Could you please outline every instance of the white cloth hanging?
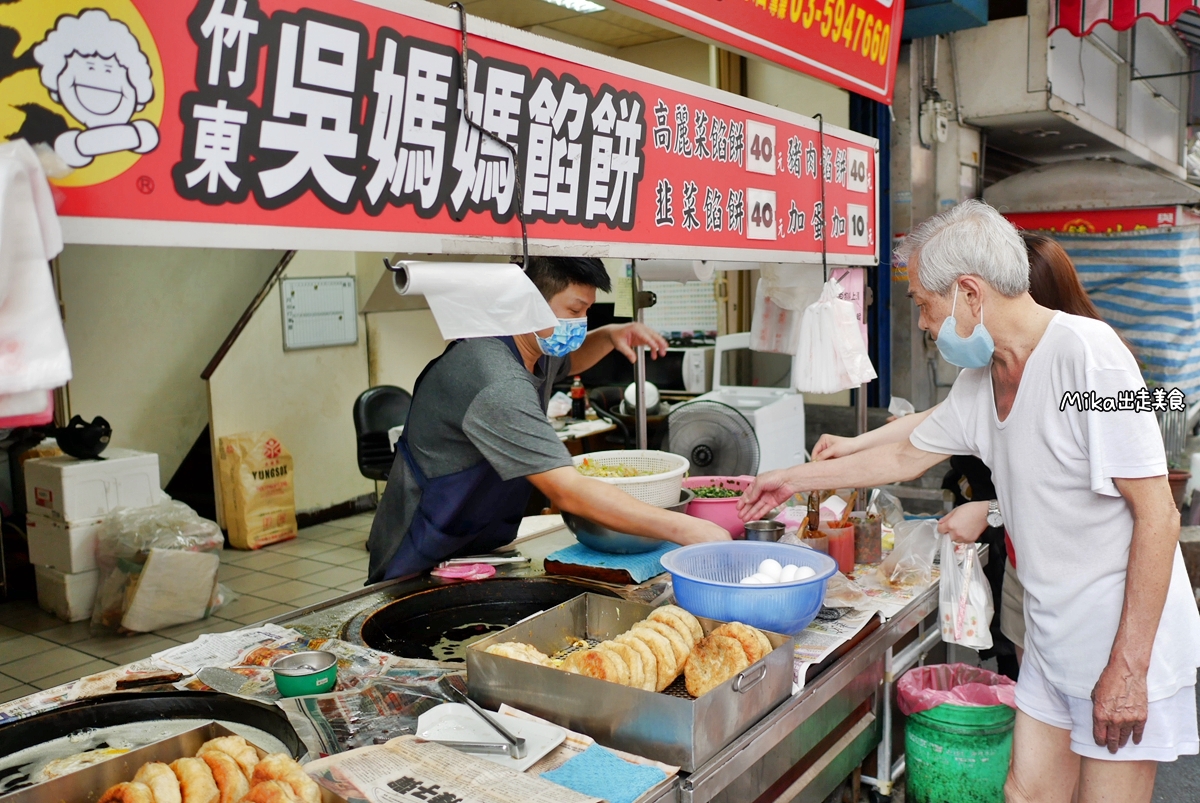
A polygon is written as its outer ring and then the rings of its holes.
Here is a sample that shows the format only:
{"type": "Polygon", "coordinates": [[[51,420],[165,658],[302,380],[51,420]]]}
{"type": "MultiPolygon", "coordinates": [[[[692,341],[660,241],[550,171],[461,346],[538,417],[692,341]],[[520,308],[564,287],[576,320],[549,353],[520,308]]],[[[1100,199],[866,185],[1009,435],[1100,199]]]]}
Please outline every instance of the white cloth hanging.
{"type": "Polygon", "coordinates": [[[0,409],[26,409],[30,399],[63,385],[71,378],[70,357],[48,262],[60,253],[63,246],[61,230],[48,181],[36,154],[23,139],[0,145],[0,409]]]}

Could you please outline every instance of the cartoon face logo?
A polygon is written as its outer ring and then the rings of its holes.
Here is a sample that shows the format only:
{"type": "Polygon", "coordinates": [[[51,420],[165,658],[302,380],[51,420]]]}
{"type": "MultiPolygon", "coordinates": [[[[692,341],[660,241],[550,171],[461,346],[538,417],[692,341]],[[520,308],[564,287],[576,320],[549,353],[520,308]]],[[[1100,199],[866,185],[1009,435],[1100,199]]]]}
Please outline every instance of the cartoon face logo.
{"type": "Polygon", "coordinates": [[[137,39],[123,22],[111,18],[103,9],[89,9],[77,16],[63,15],[43,41],[33,48],[33,58],[40,66],[40,78],[53,100],[61,104],[84,128],[69,128],[55,139],[54,148],[67,164],[77,168],[90,164],[96,156],[125,151],[145,154],[158,146],[158,129],[148,120],[130,120],[155,96],[150,64],[137,39]]]}

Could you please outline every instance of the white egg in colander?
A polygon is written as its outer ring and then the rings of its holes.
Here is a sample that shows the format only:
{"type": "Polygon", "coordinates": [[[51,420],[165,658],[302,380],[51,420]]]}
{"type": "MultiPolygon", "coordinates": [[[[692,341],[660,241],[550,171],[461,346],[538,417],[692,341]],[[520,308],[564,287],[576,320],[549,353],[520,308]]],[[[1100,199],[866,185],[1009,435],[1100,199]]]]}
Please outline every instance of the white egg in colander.
{"type": "Polygon", "coordinates": [[[807,566],[797,566],[792,564],[782,565],[776,560],[768,558],[760,563],[756,572],[742,579],[739,584],[748,585],[770,585],[800,581],[808,579],[816,575],[815,570],[807,566]]]}

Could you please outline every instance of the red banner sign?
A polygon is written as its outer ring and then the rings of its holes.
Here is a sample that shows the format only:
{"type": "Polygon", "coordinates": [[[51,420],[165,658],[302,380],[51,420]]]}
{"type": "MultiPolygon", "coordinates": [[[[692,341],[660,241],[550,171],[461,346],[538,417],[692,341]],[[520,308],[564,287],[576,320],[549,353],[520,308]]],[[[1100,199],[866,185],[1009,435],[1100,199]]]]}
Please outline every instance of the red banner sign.
{"type": "Polygon", "coordinates": [[[520,253],[519,205],[527,221],[532,252],[613,256],[800,262],[820,261],[823,246],[835,264],[873,264],[876,260],[876,141],[742,98],[472,18],[469,67],[460,76],[458,14],[428,4],[391,0],[19,0],[0,6],[0,25],[16,32],[21,48],[0,62],[0,134],[45,142],[76,170],[58,184],[66,234],[73,242],[417,252],[520,253]],[[465,123],[462,84],[471,118],[489,133],[465,123]]]}
{"type": "Polygon", "coordinates": [[[1140,230],[1151,228],[1200,224],[1200,217],[1185,208],[1177,206],[1057,212],[1007,213],[1006,217],[1022,230],[1064,233],[1111,233],[1140,230]]]}
{"type": "Polygon", "coordinates": [[[614,4],[666,23],[685,33],[692,33],[727,47],[815,77],[890,105],[892,101],[905,0],[610,0],[614,4]]]}

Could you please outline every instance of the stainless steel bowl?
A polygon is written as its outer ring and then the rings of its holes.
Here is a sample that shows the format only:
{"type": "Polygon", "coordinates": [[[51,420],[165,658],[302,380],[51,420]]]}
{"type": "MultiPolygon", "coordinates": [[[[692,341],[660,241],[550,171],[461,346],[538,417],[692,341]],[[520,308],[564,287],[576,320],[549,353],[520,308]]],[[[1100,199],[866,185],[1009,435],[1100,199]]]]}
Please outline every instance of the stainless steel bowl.
{"type": "MultiPolygon", "coordinates": [[[[662,546],[665,541],[615,531],[590,520],[564,511],[563,516],[564,522],[580,543],[596,551],[618,554],[632,554],[650,552],[662,546]]],[[[681,489],[679,503],[665,509],[682,513],[694,496],[693,492],[687,489],[681,489]]]]}
{"type": "Polygon", "coordinates": [[[752,541],[764,541],[777,542],[782,536],[785,530],[784,524],[774,520],[756,520],[745,523],[745,539],[752,541]]]}

